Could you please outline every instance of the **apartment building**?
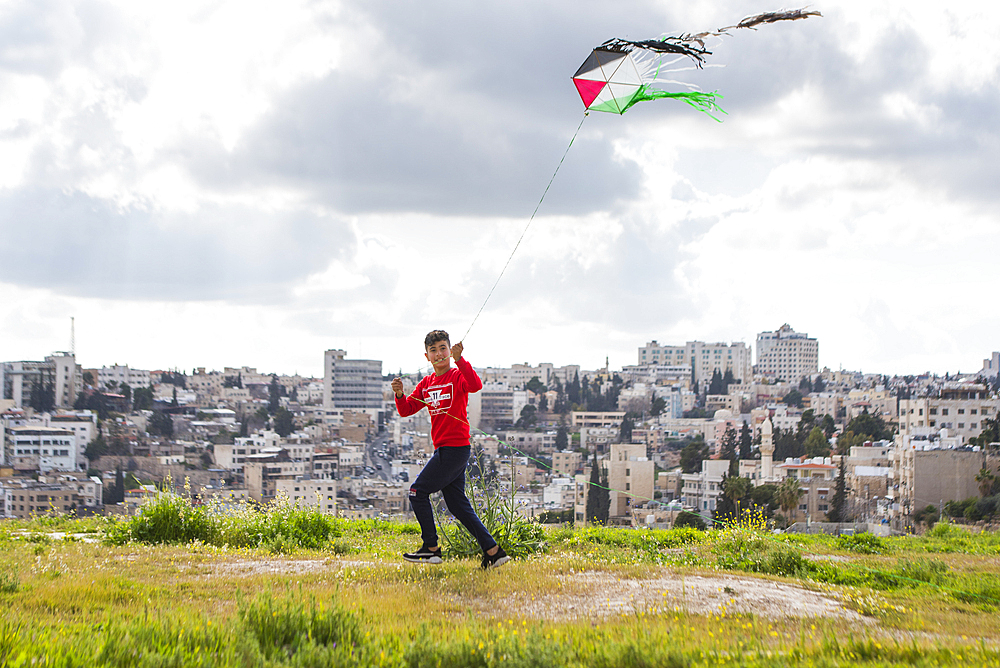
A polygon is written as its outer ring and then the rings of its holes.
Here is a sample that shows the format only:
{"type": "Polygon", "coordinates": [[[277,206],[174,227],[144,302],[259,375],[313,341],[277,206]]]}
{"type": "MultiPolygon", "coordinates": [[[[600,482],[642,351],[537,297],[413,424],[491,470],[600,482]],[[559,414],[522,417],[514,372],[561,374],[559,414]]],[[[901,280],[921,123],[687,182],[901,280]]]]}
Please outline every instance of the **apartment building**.
{"type": "Polygon", "coordinates": [[[37,387],[47,392],[51,391],[55,407],[62,408],[71,407],[75,401],[78,393],[83,389],[82,368],[76,362],[73,353],[57,352],[41,361],[17,361],[0,363],[0,399],[12,400],[15,408],[23,408],[30,403],[32,389],[37,387]]]}
{"type": "Polygon", "coordinates": [[[1000,398],[991,398],[987,387],[980,383],[945,383],[936,397],[925,397],[899,400],[899,433],[903,436],[912,436],[926,433],[923,428],[933,431],[947,430],[949,435],[959,437],[962,444],[971,438],[980,436],[983,426],[982,421],[986,418],[996,418],[1000,402],[1000,398]]]}
{"type": "Polygon", "coordinates": [[[78,446],[76,433],[72,430],[49,427],[30,423],[24,426],[12,427],[6,431],[11,455],[10,465],[17,471],[73,471],[77,469],[78,446]]]}
{"type": "MultiPolygon", "coordinates": [[[[645,503],[654,498],[654,464],[646,455],[646,448],[644,444],[612,444],[608,455],[597,462],[607,476],[610,493],[609,522],[629,517],[631,506],[645,503]]],[[[590,483],[590,467],[586,467],[583,474],[575,475],[574,512],[577,521],[586,521],[586,499],[592,491],[590,483]]]]}
{"type": "Polygon", "coordinates": [[[324,383],[323,407],[332,418],[334,409],[349,409],[368,413],[374,420],[379,421],[380,414],[384,413],[386,401],[383,395],[382,380],[382,364],[381,360],[346,359],[346,351],[339,349],[331,349],[324,352],[324,383]]]}
{"type": "Polygon", "coordinates": [[[694,383],[700,384],[709,382],[716,371],[723,375],[729,370],[737,382],[749,382],[752,378],[752,367],[751,350],[745,343],[739,342],[728,343],[723,342],[707,343],[699,341],[691,341],[682,346],[661,345],[655,340],[638,349],[638,362],[639,366],[652,365],[662,365],[666,367],[686,367],[690,374],[693,367],[694,383]]]}
{"type": "Polygon", "coordinates": [[[103,391],[112,387],[119,387],[126,384],[132,388],[149,387],[151,383],[151,376],[150,371],[146,370],[131,369],[128,365],[118,365],[116,364],[109,367],[105,366],[97,370],[97,376],[98,388],[103,391]]]}
{"type": "Polygon", "coordinates": [[[795,332],[787,323],[772,332],[760,332],[757,337],[757,355],[756,372],[766,378],[779,379],[794,384],[799,383],[803,377],[818,373],[818,341],[804,333],[795,332]]]}

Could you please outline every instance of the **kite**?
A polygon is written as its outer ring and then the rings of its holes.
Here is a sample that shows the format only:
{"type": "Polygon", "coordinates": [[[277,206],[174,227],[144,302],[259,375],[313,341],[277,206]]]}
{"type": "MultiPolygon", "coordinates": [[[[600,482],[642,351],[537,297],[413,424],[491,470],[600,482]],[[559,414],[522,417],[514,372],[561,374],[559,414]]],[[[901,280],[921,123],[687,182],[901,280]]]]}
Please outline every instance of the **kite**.
{"type": "Polygon", "coordinates": [[[597,111],[622,114],[638,102],[666,98],[678,99],[718,120],[713,112],[726,113],[717,105],[718,92],[708,93],[699,90],[669,91],[662,88],[664,84],[678,83],[664,78],[665,73],[678,70],[667,68],[686,57],[700,70],[710,52],[706,46],[706,38],[728,35],[730,30],[742,28],[756,29],[759,25],[822,15],[817,11],[793,10],[767,13],[747,17],[735,25],[712,31],[676,36],[662,36],[656,39],[635,41],[616,38],[607,41],[594,49],[572,78],[587,111],[597,111]]]}

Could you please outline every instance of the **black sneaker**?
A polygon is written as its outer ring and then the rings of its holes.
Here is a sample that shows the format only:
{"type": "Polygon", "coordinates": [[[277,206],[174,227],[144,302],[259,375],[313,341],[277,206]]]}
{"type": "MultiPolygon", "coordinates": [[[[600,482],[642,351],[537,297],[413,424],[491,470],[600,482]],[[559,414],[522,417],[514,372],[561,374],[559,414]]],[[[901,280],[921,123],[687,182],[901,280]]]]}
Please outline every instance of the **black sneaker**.
{"type": "Polygon", "coordinates": [[[423,546],[418,550],[411,553],[403,553],[404,560],[415,563],[439,564],[443,563],[441,548],[432,551],[427,546],[423,546]]]}
{"type": "Polygon", "coordinates": [[[498,550],[495,554],[491,555],[484,552],[482,563],[482,568],[485,570],[498,567],[508,562],[510,558],[503,549],[504,548],[498,546],[498,550]]]}

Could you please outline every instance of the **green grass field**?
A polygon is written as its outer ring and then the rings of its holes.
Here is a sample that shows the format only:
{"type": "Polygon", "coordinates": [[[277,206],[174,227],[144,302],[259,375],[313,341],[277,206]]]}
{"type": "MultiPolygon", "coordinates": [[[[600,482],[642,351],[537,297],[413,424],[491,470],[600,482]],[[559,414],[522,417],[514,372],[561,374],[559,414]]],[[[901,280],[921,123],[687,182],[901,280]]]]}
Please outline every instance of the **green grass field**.
{"type": "Polygon", "coordinates": [[[926,536],[885,539],[773,535],[748,526],[704,533],[688,529],[665,531],[562,527],[544,529],[545,542],[498,570],[482,572],[477,559],[452,556],[442,566],[408,565],[398,554],[420,545],[416,524],[330,520],[304,510],[285,509],[280,517],[249,514],[212,519],[176,500],[139,521],[45,520],[0,524],[0,665],[7,666],[784,666],[1000,665],[1000,537],[942,524],[926,536]],[[828,606],[820,616],[796,616],[799,603],[828,606]],[[86,536],[52,539],[54,531],[86,536]]]}

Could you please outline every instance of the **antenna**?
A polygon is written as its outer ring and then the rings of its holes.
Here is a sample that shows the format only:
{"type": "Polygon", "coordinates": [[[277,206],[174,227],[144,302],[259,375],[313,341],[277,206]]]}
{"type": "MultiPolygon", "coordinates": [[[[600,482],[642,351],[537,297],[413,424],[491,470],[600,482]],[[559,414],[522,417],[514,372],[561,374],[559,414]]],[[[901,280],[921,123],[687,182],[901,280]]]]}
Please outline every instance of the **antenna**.
{"type": "Polygon", "coordinates": [[[70,352],[75,358],[75,317],[71,317],[71,329],[70,352]]]}

